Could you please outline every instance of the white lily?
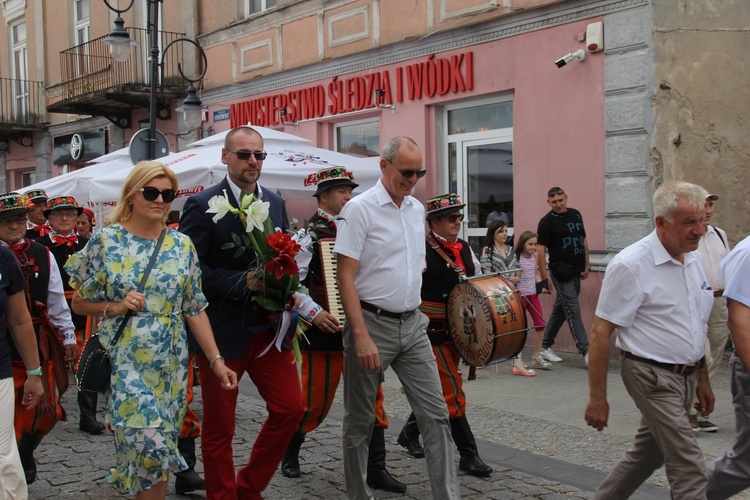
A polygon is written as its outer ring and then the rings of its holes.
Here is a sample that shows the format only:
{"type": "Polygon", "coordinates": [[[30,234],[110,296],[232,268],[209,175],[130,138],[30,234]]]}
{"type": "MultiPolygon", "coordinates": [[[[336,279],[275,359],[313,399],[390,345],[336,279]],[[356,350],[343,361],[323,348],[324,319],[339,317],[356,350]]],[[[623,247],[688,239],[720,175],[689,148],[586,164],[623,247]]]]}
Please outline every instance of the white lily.
{"type": "Polygon", "coordinates": [[[233,208],[229,202],[227,196],[226,190],[224,190],[224,196],[218,195],[211,198],[208,202],[209,207],[206,211],[206,213],[211,213],[215,214],[212,220],[215,224],[228,213],[233,208]]]}
{"type": "Polygon", "coordinates": [[[262,232],[264,228],[264,223],[269,216],[269,212],[270,202],[264,202],[257,200],[250,204],[247,210],[247,220],[246,229],[248,233],[253,231],[256,228],[262,232]]]}

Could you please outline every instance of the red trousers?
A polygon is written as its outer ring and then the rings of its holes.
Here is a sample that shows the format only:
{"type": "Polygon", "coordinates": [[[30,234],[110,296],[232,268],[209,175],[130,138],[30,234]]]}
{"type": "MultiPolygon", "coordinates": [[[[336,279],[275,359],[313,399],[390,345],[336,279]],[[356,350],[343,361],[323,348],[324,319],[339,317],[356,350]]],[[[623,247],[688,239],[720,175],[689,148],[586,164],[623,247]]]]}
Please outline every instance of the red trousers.
{"type": "Polygon", "coordinates": [[[462,387],[462,379],[458,372],[458,364],[461,358],[457,349],[453,343],[448,343],[439,345],[433,345],[432,348],[436,358],[439,376],[445,401],[447,405],[450,419],[454,419],[459,418],[464,415],[466,407],[466,397],[462,387]]]}
{"type": "MultiPolygon", "coordinates": [[[[66,420],[67,416],[65,411],[60,402],[58,397],[55,397],[55,411],[47,413],[42,415],[38,407],[28,411],[22,404],[24,385],[27,377],[26,372],[26,367],[23,361],[12,361],[15,395],[14,428],[16,437],[19,441],[24,432],[36,437],[42,437],[47,435],[54,427],[59,420],[66,420]]],[[[47,361],[47,368],[43,373],[47,378],[47,387],[54,387],[54,379],[52,365],[52,361],[47,361]]]]}
{"type": "Polygon", "coordinates": [[[213,500],[262,499],[261,493],[270,482],[281,461],[293,434],[299,424],[302,414],[302,401],[299,379],[291,350],[278,351],[274,346],[260,358],[255,357],[274,339],[271,331],[253,334],[249,347],[240,357],[226,359],[225,364],[237,373],[239,379],[247,372],[267,406],[268,415],[251,449],[248,462],[235,477],[232,444],[235,428],[237,390],[229,391],[222,388],[219,380],[212,371],[208,360],[203,356],[197,356],[201,384],[203,411],[202,439],[201,444],[207,497],[213,500]]]}
{"type": "MultiPolygon", "coordinates": [[[[343,372],[343,352],[303,351],[301,368],[302,400],[304,413],[297,432],[308,433],[318,427],[325,419],[329,412],[343,372]]],[[[383,405],[384,401],[382,386],[378,386],[375,409],[375,425],[384,428],[388,428],[388,419],[383,405]]]]}

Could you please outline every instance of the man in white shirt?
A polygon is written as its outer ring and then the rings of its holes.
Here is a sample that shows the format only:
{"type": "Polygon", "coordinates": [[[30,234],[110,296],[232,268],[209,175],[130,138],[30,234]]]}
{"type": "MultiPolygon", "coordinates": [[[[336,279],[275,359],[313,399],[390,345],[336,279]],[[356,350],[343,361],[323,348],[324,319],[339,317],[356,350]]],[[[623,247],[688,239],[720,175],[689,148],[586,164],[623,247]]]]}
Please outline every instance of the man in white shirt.
{"type": "Polygon", "coordinates": [[[433,497],[441,499],[461,498],[454,463],[454,453],[448,418],[448,411],[443,397],[435,360],[426,331],[428,320],[419,310],[425,254],[424,206],[410,194],[419,179],[425,175],[421,151],[414,141],[406,137],[396,137],[386,143],[382,151],[380,165],[382,176],[375,186],[347,203],[343,208],[334,251],[337,255],[337,274],[346,320],[344,327],[344,401],[343,450],[346,485],[349,498],[366,500],[374,498],[366,483],[368,444],[373,427],[375,395],[384,372],[390,365],[399,377],[423,435],[428,469],[433,497]]]}
{"type": "Polygon", "coordinates": [[[603,281],[591,334],[589,366],[590,397],[585,414],[586,423],[600,431],[607,425],[609,410],[606,395],[606,383],[609,360],[610,338],[616,327],[618,331],[616,346],[621,349],[621,378],[642,415],[641,423],[631,448],[598,488],[594,499],[627,499],[658,467],[665,466],[673,499],[705,499],[707,481],[702,453],[688,420],[688,410],[696,390],[701,411],[705,417],[713,411],[714,399],[703,359],[706,334],[705,326],[713,301],[713,292],[708,289],[697,249],[705,230],[703,223],[706,192],[703,188],[684,182],[670,182],[661,186],[654,194],[655,231],[620,252],[609,264],[603,281]]]}
{"type": "Polygon", "coordinates": [[[724,293],[728,308],[729,325],[736,350],[731,358],[732,378],[731,387],[736,420],[736,440],[732,450],[707,466],[708,479],[707,498],[711,500],[727,499],[750,487],[750,374],[746,367],[750,366],[750,282],[748,278],[750,271],[750,236],[737,245],[733,251],[721,262],[726,285],[724,293]]]}
{"type": "MultiPolygon", "coordinates": [[[[705,349],[706,364],[709,380],[712,381],[714,376],[722,362],[729,334],[727,326],[727,309],[725,301],[722,295],[724,291],[724,280],[721,270],[721,261],[729,252],[730,248],[726,234],[722,229],[711,225],[714,211],[714,201],[719,199],[718,195],[710,194],[706,199],[704,224],[706,232],[700,240],[699,248],[708,285],[713,291],[714,301],[707,327],[707,339],[705,349]]],[[[694,431],[711,432],[718,432],[718,426],[698,414],[695,408],[690,409],[690,424],[694,431]]],[[[698,401],[694,398],[693,403],[698,401]]]]}

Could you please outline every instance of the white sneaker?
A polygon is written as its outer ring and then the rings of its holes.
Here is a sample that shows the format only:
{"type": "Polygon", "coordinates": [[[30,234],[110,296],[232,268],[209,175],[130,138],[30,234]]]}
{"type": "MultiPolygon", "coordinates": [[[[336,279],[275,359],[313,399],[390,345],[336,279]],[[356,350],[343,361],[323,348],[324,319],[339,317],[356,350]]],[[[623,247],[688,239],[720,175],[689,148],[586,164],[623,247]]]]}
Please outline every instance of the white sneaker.
{"type": "Polygon", "coordinates": [[[589,357],[588,352],[584,357],[584,359],[586,367],[588,367],[589,363],[589,357]]]}
{"type": "Polygon", "coordinates": [[[552,362],[559,362],[563,361],[563,359],[555,354],[552,348],[545,348],[541,350],[541,356],[546,360],[552,362]]]}

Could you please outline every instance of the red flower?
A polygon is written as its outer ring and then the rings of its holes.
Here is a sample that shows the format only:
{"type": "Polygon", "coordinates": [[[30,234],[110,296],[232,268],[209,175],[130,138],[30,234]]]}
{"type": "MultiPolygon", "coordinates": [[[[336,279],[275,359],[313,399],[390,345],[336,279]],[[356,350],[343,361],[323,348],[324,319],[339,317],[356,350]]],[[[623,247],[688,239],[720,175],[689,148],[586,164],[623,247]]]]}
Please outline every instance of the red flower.
{"type": "Polygon", "coordinates": [[[274,234],[270,234],[266,237],[270,248],[280,256],[287,255],[290,257],[294,257],[301,250],[301,246],[296,241],[292,240],[290,234],[277,230],[274,234]]]}
{"type": "MultiPolygon", "coordinates": [[[[265,271],[269,273],[273,273],[276,279],[279,280],[286,274],[295,276],[299,274],[299,269],[297,263],[291,255],[287,253],[280,253],[279,256],[270,261],[266,264],[265,271]]],[[[299,250],[299,245],[297,245],[297,246],[299,250]]]]}

